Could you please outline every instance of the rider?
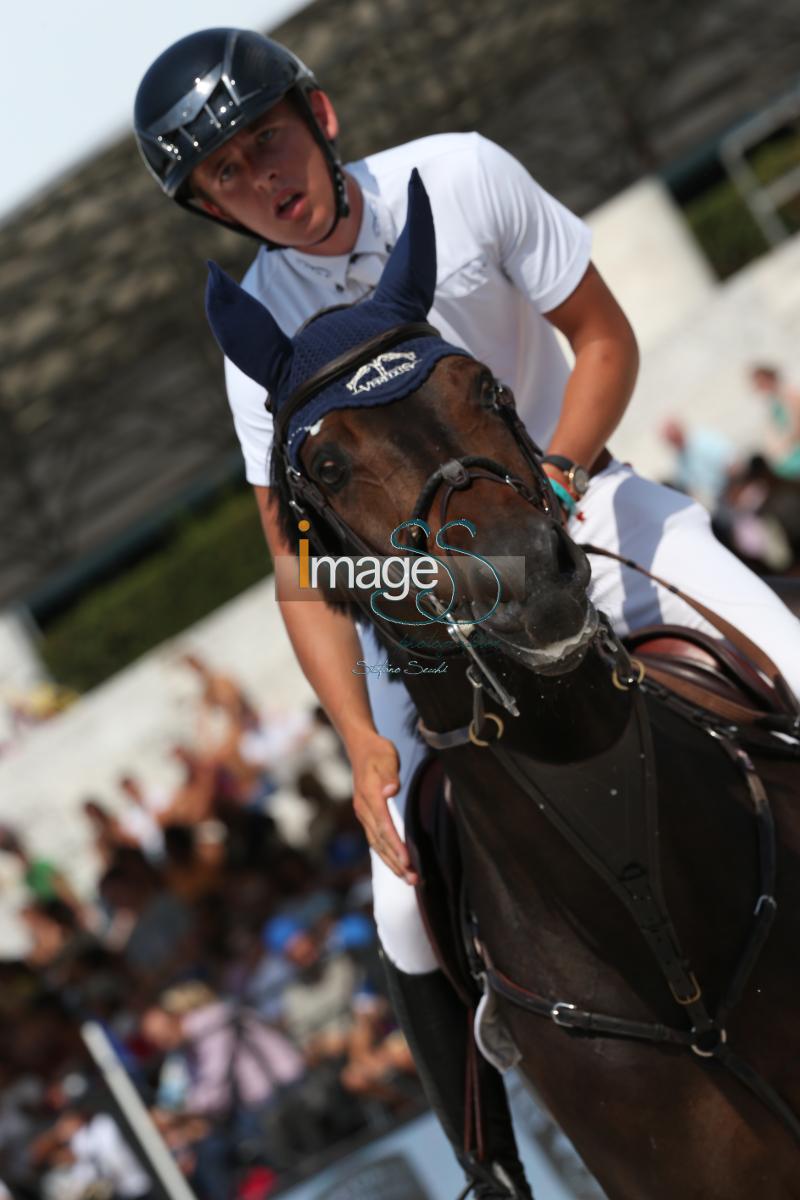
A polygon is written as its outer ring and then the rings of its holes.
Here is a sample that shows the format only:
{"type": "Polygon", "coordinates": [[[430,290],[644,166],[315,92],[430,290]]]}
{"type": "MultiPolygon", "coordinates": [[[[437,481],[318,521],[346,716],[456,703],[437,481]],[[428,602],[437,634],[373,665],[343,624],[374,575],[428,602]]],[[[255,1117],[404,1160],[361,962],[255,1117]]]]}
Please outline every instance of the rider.
{"type": "MultiPolygon", "coordinates": [[[[654,570],[737,625],[777,661],[800,694],[800,626],[769,589],[714,540],[705,510],[685,496],[646,481],[604,448],[626,409],[638,370],[637,346],[630,325],[591,261],[589,229],[538,186],[519,163],[499,147],[476,134],[436,135],[342,166],[336,147],[338,123],[334,107],[309,70],[284,47],[253,32],[217,28],[190,35],[167,49],[148,69],[137,94],[134,125],[146,164],[167,196],[188,209],[260,241],[243,287],[267,304],[285,333],[292,335],[307,318],[326,306],[357,301],[370,292],[404,223],[408,176],[416,165],[430,197],[437,237],[437,291],[430,318],[446,340],[466,348],[514,390],[521,418],[551,459],[546,464],[575,540],[603,546],[654,570]],[[563,332],[576,358],[571,372],[556,342],[554,329],[563,332]]],[[[382,673],[353,674],[357,661],[378,662],[383,656],[369,630],[357,630],[349,618],[320,601],[282,605],[283,617],[300,664],[345,742],[353,770],[355,806],[372,848],[375,912],[394,1002],[431,1101],[479,1197],[531,1196],[515,1148],[500,1076],[481,1059],[485,1156],[481,1163],[460,1148],[465,1122],[463,1008],[433,958],[410,885],[416,881],[402,837],[405,788],[424,750],[407,729],[408,693],[382,673]]],[[[268,467],[273,428],[264,390],[227,361],[226,378],[233,417],[273,558],[290,552],[277,520],[268,467]]],[[[594,560],[591,598],[621,633],[659,620],[711,629],[679,599],[614,560],[594,560]]]]}

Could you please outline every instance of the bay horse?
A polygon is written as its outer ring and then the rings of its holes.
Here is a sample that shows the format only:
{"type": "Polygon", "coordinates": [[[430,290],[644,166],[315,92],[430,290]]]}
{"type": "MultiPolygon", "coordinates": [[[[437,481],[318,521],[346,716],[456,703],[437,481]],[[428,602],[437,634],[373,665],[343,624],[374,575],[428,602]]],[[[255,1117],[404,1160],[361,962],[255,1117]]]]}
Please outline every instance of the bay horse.
{"type": "Polygon", "coordinates": [[[263,307],[212,266],[207,312],[224,352],[270,391],[276,424],[272,468],[287,536],[297,545],[298,517],[327,554],[382,555],[388,545],[421,553],[446,528],[450,557],[482,553],[489,563],[524,558],[524,570],[499,579],[471,558],[454,594],[440,583],[403,601],[404,626],[379,617],[374,595],[350,597],[354,610],[372,620],[397,663],[444,661],[446,671],[404,674],[425,735],[446,765],[467,883],[466,946],[512,1037],[521,1068],[611,1200],[752,1200],[800,1200],[800,1029],[797,1019],[800,931],[800,813],[797,806],[800,722],[789,695],[764,698],[764,662],[738,697],[699,703],[696,681],[681,693],[664,687],[664,674],[631,656],[588,600],[589,560],[563,528],[557,503],[507,391],[488,370],[425,323],[435,285],[435,239],[427,198],[416,174],[409,187],[409,218],[371,300],[319,315],[290,341],[263,307]],[[397,632],[410,630],[429,644],[409,648],[397,632]]]}

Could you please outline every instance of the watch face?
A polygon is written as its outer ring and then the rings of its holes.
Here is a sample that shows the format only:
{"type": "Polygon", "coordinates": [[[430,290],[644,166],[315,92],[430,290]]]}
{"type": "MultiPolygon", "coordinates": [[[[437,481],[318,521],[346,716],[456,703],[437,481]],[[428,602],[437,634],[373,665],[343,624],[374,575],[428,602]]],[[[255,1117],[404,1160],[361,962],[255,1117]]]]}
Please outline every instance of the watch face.
{"type": "Polygon", "coordinates": [[[584,495],[589,485],[589,475],[585,468],[581,466],[575,466],[570,473],[570,481],[574,490],[578,496],[584,495]]]}

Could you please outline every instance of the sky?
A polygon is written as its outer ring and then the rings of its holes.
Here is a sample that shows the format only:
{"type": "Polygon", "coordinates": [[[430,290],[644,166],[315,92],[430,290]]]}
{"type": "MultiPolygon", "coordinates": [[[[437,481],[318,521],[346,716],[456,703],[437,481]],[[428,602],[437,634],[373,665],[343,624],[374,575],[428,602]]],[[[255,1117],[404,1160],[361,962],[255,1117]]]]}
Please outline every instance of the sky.
{"type": "Polygon", "coordinates": [[[133,100],[138,83],[151,61],[175,40],[198,29],[220,25],[269,30],[305,5],[307,0],[175,0],[41,0],[37,3],[21,2],[3,7],[4,64],[0,77],[0,110],[4,135],[4,168],[0,174],[0,217],[16,209],[55,178],[130,129],[133,100]]]}

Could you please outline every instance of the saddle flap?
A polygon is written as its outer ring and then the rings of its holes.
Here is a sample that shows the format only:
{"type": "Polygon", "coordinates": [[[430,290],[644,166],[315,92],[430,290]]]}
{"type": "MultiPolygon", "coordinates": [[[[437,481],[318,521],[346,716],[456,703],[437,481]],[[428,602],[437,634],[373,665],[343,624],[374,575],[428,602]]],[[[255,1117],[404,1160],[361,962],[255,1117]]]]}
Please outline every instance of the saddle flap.
{"type": "Polygon", "coordinates": [[[641,660],[655,679],[682,697],[728,720],[741,724],[752,723],[765,716],[785,713],[786,708],[776,688],[758,672],[750,662],[720,639],[687,627],[665,625],[650,627],[636,631],[624,639],[627,648],[641,660]]]}
{"type": "Polygon", "coordinates": [[[463,940],[460,911],[463,880],[463,869],[455,822],[445,794],[447,780],[441,759],[431,755],[420,764],[410,784],[405,819],[406,840],[413,865],[419,876],[416,893],[421,915],[438,963],[467,1007],[473,1008],[479,1000],[479,993],[471,975],[463,940]]]}

